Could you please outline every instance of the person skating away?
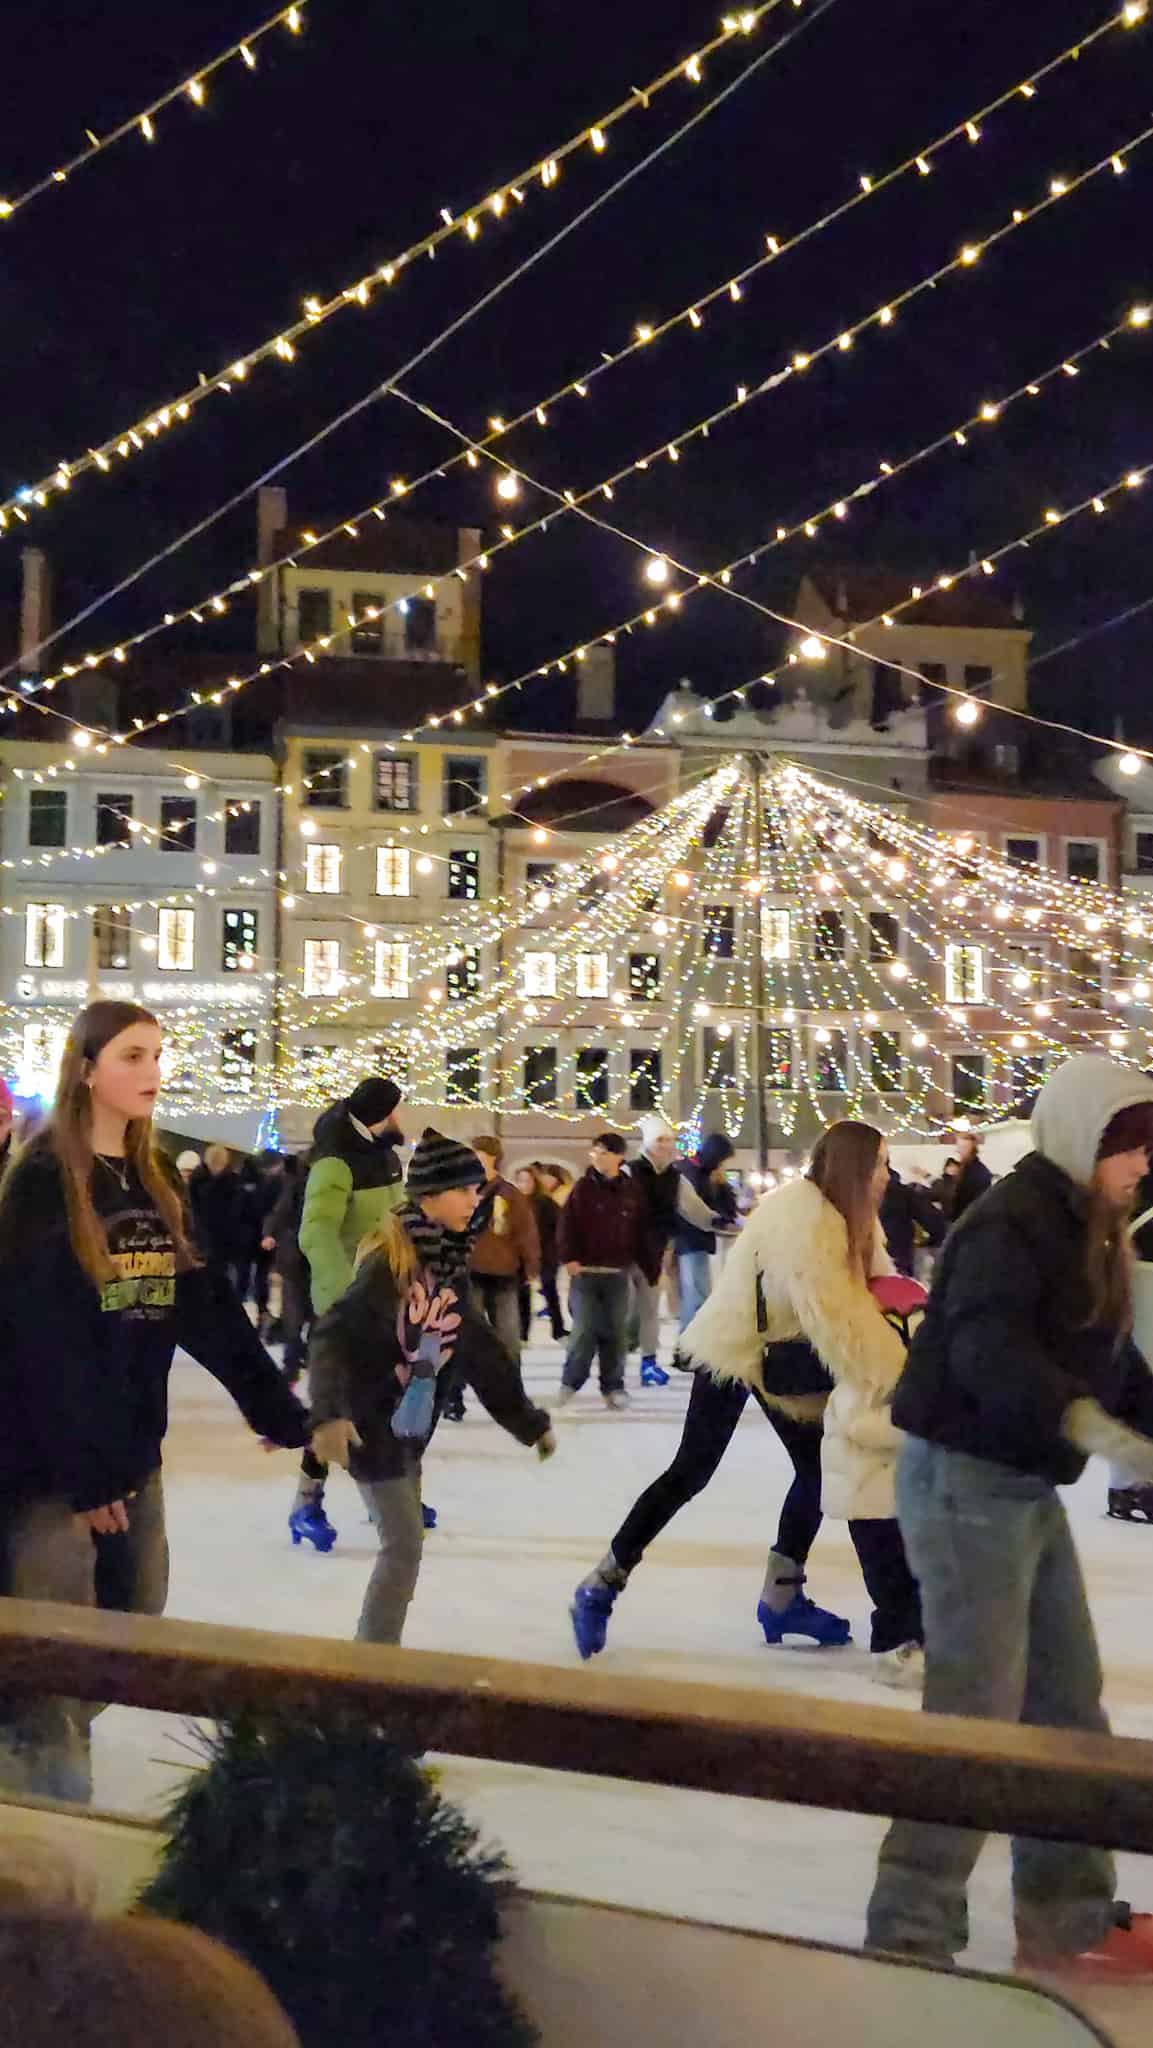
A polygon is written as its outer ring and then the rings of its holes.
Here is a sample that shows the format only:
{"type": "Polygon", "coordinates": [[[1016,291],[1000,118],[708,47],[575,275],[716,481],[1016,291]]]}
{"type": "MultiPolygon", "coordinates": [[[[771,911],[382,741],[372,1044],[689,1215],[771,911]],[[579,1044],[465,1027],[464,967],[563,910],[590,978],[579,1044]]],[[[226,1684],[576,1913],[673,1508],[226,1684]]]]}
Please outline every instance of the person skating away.
{"type": "Polygon", "coordinates": [[[634,1183],[624,1171],[626,1143],[621,1134],[609,1130],[592,1141],[589,1169],[576,1183],[561,1213],[557,1248],[570,1280],[570,1337],[557,1406],[570,1404],[588,1379],[594,1359],[599,1360],[600,1388],[606,1407],[620,1412],[630,1405],[625,1383],[631,1269],[639,1265],[655,1275],[644,1238],[641,1202],[634,1183]]]}
{"type": "MultiPolygon", "coordinates": [[[[195,1250],[180,1185],[154,1143],[152,1117],[160,1085],[161,1028],[150,1012],[130,1003],[98,1000],[79,1014],[67,1037],[51,1119],[22,1150],[0,1188],[0,1398],[9,1421],[0,1448],[6,1558],[4,1590],[8,1596],[93,1605],[103,1562],[118,1591],[114,1604],[149,1615],[163,1612],[169,1579],[161,1466],[171,1361],[177,1344],[220,1379],[260,1437],[296,1449],[309,1442],[308,1414],[284,1383],[229,1285],[195,1250]]],[[[9,1790],[83,1801],[91,1795],[89,1728],[95,1709],[56,1698],[10,1705],[0,1721],[0,1782],[9,1790]]]]}
{"type": "Polygon", "coordinates": [[[641,1152],[628,1168],[642,1201],[644,1231],[650,1271],[656,1264],[657,1278],[652,1282],[638,1264],[633,1273],[638,1339],[641,1355],[640,1376],[641,1386],[668,1386],[669,1376],[659,1363],[661,1273],[678,1225],[677,1201],[680,1176],[676,1138],[671,1126],[663,1117],[653,1113],[640,1119],[641,1152]]]}
{"type": "Polygon", "coordinates": [[[964,1133],[957,1140],[959,1170],[953,1186],[949,1217],[951,1223],[957,1223],[972,1205],[993,1186],[993,1175],[980,1157],[980,1140],[974,1133],[964,1133]]]}
{"type": "MultiPolygon", "coordinates": [[[[924,1605],[927,1711],[1106,1734],[1100,1660],[1081,1570],[1058,1488],[1076,1482],[1091,1452],[1122,1462],[1135,1480],[1153,1481],[1153,1375],[1131,1343],[1131,1274],[1127,1219],[1153,1144],[1153,1082],[1101,1056],[1087,1055],[1059,1066],[1040,1090],[1032,1118],[1033,1152],[967,1213],[945,1244],[923,1325],[914,1340],[892,1413],[906,1435],[897,1480],[898,1511],[924,1605]]],[[[1019,1966],[1107,1976],[1153,1976],[1153,1918],[1117,1906],[1112,1857],[1088,1846],[1024,1839],[1013,1842],[1013,1890],[1019,1966]]],[[[868,1915],[868,1946],[947,1963],[968,1946],[967,1885],[984,1837],[969,1830],[898,1822],[885,1838],[868,1915]]]]}
{"type": "Polygon", "coordinates": [[[473,1245],[471,1265],[473,1306],[488,1320],[508,1352],[520,1364],[522,1338],[519,1294],[522,1277],[530,1284],[540,1272],[540,1240],[530,1200],[500,1172],[504,1157],[501,1139],[488,1135],[473,1139],[472,1146],[481,1161],[490,1196],[489,1219],[473,1245]]]}
{"type": "Polygon", "coordinates": [[[717,1249],[716,1229],[735,1230],[739,1222],[736,1194],[725,1174],[726,1165],[734,1156],[734,1146],[722,1132],[708,1136],[693,1159],[681,1171],[677,1221],[673,1241],[676,1257],[680,1301],[679,1322],[683,1332],[711,1292],[712,1261],[717,1249]]]}
{"type": "Polygon", "coordinates": [[[849,1622],[812,1602],[804,1592],[806,1563],[822,1521],[822,1419],[827,1415],[830,1507],[846,1517],[874,1608],[871,1639],[877,1678],[899,1686],[918,1682],[920,1622],[916,1588],[903,1557],[889,1492],[897,1442],[886,1407],[904,1364],[905,1344],[870,1291],[870,1281],[893,1275],[876,1216],[887,1173],[887,1151],[879,1131],[847,1120],[829,1128],[814,1149],[808,1174],[763,1197],[749,1216],[710,1296],[681,1338],[681,1354],[693,1368],[693,1386],[681,1441],[673,1463],[636,1502],[599,1565],[578,1587],[571,1612],[577,1644],[583,1658],[603,1650],[611,1608],[655,1536],[713,1479],[751,1393],[787,1451],[793,1472],[756,1615],[769,1646],[798,1635],[822,1647],[841,1647],[850,1640],[849,1622]]]}
{"type": "MultiPolygon", "coordinates": [[[[358,1244],[403,1201],[402,1171],[396,1152],[405,1139],[396,1114],[402,1092],[391,1079],[375,1076],[361,1081],[349,1097],[332,1104],[316,1122],[298,1229],[298,1243],[308,1267],[312,1315],[323,1315],[345,1291],[352,1280],[358,1244]]],[[[325,1508],[326,1471],[310,1451],[305,1458],[288,1523],[294,1546],[310,1541],[320,1552],[330,1552],[338,1537],[325,1508]]]]}
{"type": "Polygon", "coordinates": [[[345,1466],[356,1479],[381,1546],[367,1589],[356,1635],[363,1641],[399,1644],[423,1555],[420,1460],[453,1387],[467,1380],[493,1418],[519,1442],[546,1458],[556,1449],[548,1414],[529,1402],[515,1361],[470,1301],[468,1271],[469,1228],[485,1173],[476,1153],[429,1128],[414,1150],[408,1172],[405,1204],[366,1239],[352,1286],[313,1327],[308,1362],[318,1451],[326,1460],[345,1466]]]}

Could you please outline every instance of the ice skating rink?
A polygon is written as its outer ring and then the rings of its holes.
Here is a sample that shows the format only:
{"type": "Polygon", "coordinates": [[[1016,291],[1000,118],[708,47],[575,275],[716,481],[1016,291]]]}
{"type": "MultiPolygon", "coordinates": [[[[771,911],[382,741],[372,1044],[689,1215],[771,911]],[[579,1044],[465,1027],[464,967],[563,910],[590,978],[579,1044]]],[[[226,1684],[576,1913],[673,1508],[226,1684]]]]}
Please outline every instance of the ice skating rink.
{"type": "MultiPolygon", "coordinates": [[[[858,1817],[482,1763],[450,1762],[445,1786],[508,1852],[522,1881],[534,1887],[758,1929],[857,1944],[882,1824],[858,1817]]],[[[600,1557],[629,1504],[674,1453],[689,1387],[678,1374],[667,1389],[638,1392],[635,1359],[628,1367],[632,1409],[611,1416],[590,1387],[558,1419],[559,1454],[543,1466],[487,1421],[473,1399],[464,1425],[442,1424],[425,1465],[425,1498],[439,1510],[405,1640],[410,1646],[578,1666],[566,1612],[573,1584],[600,1557]]],[[[169,1612],[182,1618],[342,1637],[352,1635],[374,1548],[355,1488],[338,1473],[329,1496],[341,1541],[329,1557],[291,1548],[285,1525],[295,1477],[292,1457],[264,1455],[209,1374],[182,1362],[174,1371],[166,1482],[174,1570],[169,1612]]],[[[616,1608],[602,1671],[808,1693],[864,1705],[903,1703],[871,1682],[868,1651],[767,1650],[754,1619],[764,1560],[790,1469],[761,1413],[750,1407],[715,1481],[658,1542],[616,1608]]],[[[1069,1500],[1105,1655],[1108,1703],[1117,1732],[1153,1737],[1153,1529],[1104,1519],[1105,1471],[1093,1466],[1069,1500]]],[[[185,1731],[167,1718],[113,1708],[97,1722],[97,1803],[122,1810],[149,1812],[189,1761],[185,1731]]],[[[986,1848],[973,1890],[974,1965],[1003,1968],[1010,1958],[1007,1853],[1001,1841],[986,1848]]],[[[825,1525],[810,1563],[813,1596],[852,1618],[857,1643],[867,1643],[868,1604],[843,1527],[825,1525]]],[[[535,1399],[548,1406],[559,1381],[560,1351],[549,1342],[529,1351],[525,1378],[535,1399]]],[[[1126,1859],[1122,1895],[1153,1911],[1153,1859],[1126,1859]]],[[[1125,1994],[1131,2024],[1135,1996],[1153,2014],[1153,1994],[1125,1994]]]]}

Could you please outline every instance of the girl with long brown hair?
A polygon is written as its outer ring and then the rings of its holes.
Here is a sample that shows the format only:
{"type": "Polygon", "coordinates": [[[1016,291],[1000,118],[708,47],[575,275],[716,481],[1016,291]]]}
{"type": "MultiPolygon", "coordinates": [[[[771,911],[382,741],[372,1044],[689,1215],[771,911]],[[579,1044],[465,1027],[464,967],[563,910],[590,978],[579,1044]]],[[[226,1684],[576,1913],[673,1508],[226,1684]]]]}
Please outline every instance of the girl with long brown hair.
{"type": "Polygon", "coordinates": [[[763,1198],[747,1220],[710,1295],[681,1336],[682,1355],[694,1368],[694,1383],[682,1440],[673,1464],[637,1501],[598,1568],[577,1588],[572,1613],[578,1648],[586,1658],[604,1647],[610,1609],[651,1540],[712,1479],[751,1393],[778,1435],[795,1470],[756,1614],[770,1646],[800,1636],[824,1648],[848,1643],[849,1624],[804,1595],[805,1565],[825,1510],[847,1520],[873,1602],[872,1641],[877,1678],[897,1686],[919,1682],[920,1619],[917,1590],[904,1558],[892,1500],[892,1475],[900,1439],[889,1419],[888,1404],[904,1363],[905,1344],[869,1288],[871,1283],[894,1276],[878,1223],[878,1206],[888,1175],[884,1137],[869,1125],[847,1121],[832,1126],[817,1143],[808,1172],[763,1198]],[[822,1418],[827,1436],[822,1481],[822,1418]]]}
{"type": "MultiPolygon", "coordinates": [[[[179,1180],[155,1144],[152,1119],[160,1084],[161,1030],[153,1014],[131,1003],[97,1000],[76,1018],[65,1046],[52,1118],[19,1153],[0,1187],[0,1403],[8,1420],[0,1446],[0,1584],[7,1595],[161,1613],[167,1596],[168,1559],[160,1468],[169,1371],[177,1344],[214,1372],[260,1437],[290,1448],[308,1442],[308,1417],[264,1350],[234,1294],[199,1258],[190,1238],[179,1180]]],[[[0,1786],[84,1801],[90,1795],[89,1710],[75,1701],[28,1702],[0,1720],[0,1786]]]]}

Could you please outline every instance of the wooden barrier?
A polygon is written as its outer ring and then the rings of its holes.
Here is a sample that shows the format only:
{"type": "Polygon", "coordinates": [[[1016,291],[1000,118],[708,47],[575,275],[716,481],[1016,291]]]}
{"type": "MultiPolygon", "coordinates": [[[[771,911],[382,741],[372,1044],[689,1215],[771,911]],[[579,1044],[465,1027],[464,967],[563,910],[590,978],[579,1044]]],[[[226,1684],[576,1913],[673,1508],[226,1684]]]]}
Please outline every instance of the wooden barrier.
{"type": "Polygon", "coordinates": [[[832,1809],[914,1818],[1145,1852],[1153,1852],[1153,1743],[830,1703],[809,1697],[620,1678],[612,1674],[395,1649],[0,1599],[0,1669],[4,1694],[57,1694],[192,1715],[221,1716],[247,1708],[327,1712],[350,1707],[373,1712],[421,1749],[832,1809]]]}

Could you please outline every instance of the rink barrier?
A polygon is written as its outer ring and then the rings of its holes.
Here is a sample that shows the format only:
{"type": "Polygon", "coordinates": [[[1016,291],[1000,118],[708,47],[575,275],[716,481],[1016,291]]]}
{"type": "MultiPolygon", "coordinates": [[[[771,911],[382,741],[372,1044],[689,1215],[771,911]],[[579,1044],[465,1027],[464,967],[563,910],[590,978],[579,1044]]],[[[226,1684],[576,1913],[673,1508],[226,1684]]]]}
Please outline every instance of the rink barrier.
{"type": "Polygon", "coordinates": [[[194,1716],[221,1717],[248,1709],[327,1713],[354,1707],[374,1714],[421,1750],[835,1810],[908,1818],[1153,1853],[1153,1742],[830,1702],[797,1694],[636,1679],[593,1671],[371,1646],[317,1638],[5,1599],[0,1602],[0,1697],[52,1694],[194,1716]]]}

